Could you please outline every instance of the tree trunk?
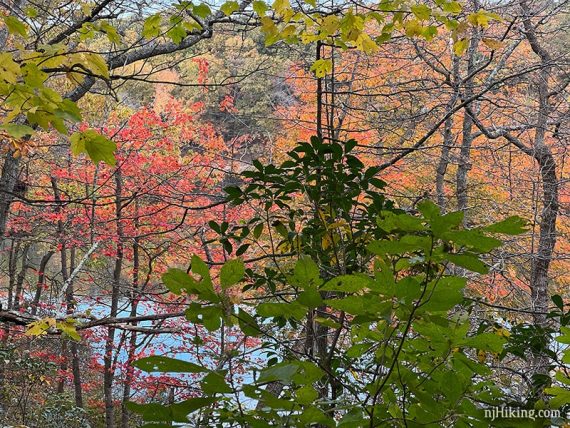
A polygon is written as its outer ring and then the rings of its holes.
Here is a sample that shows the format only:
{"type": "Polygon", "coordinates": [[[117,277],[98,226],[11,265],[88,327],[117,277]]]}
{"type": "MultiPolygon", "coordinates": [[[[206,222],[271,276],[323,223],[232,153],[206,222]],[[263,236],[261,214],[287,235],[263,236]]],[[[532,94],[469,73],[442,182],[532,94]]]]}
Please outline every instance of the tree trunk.
{"type": "Polygon", "coordinates": [[[6,230],[6,226],[9,213],[9,207],[13,200],[13,193],[19,171],[20,157],[14,157],[14,152],[12,151],[5,155],[5,157],[0,178],[0,241],[4,237],[6,230]]]}
{"type": "MultiPolygon", "coordinates": [[[[128,346],[127,363],[124,388],[123,393],[121,421],[121,428],[129,428],[130,415],[126,405],[130,399],[132,382],[134,378],[134,372],[131,364],[135,357],[137,345],[137,336],[136,331],[131,331],[128,346]]],[[[135,317],[137,313],[139,294],[138,296],[139,282],[139,271],[140,267],[139,254],[139,238],[135,236],[133,246],[133,268],[132,289],[130,295],[130,301],[131,307],[130,316],[135,317]]],[[[135,230],[138,230],[138,200],[135,200],[135,230]]],[[[136,326],[138,322],[132,322],[131,325],[136,326]]]]}
{"type": "Polygon", "coordinates": [[[17,276],[16,281],[14,295],[14,301],[13,306],[14,310],[19,310],[23,291],[23,285],[25,280],[25,276],[28,268],[29,267],[27,263],[28,255],[30,248],[31,244],[30,243],[24,245],[22,253],[21,269],[17,276]]]}
{"type": "MultiPolygon", "coordinates": [[[[533,319],[535,325],[545,327],[549,324],[546,314],[550,301],[550,294],[548,289],[549,269],[556,242],[556,222],[559,208],[558,193],[558,180],[556,170],[556,163],[550,149],[546,146],[542,146],[536,153],[535,158],[539,164],[542,181],[542,201],[543,207],[541,215],[538,248],[532,260],[531,269],[531,292],[532,306],[535,311],[533,319]]],[[[545,355],[537,355],[533,361],[533,372],[540,374],[547,374],[549,358],[545,355]]]]}
{"type": "MultiPolygon", "coordinates": [[[[122,190],[122,178],[120,168],[115,171],[115,203],[117,243],[117,253],[116,253],[111,295],[111,307],[109,317],[117,317],[123,256],[123,244],[124,238],[121,218],[122,202],[121,204],[122,190]]],[[[111,325],[108,330],[108,336],[105,344],[104,367],[104,385],[105,407],[105,419],[107,428],[115,428],[115,419],[112,387],[114,378],[113,355],[114,348],[115,328],[111,325]]]]}
{"type": "Polygon", "coordinates": [[[41,298],[41,296],[45,282],[45,272],[47,264],[53,255],[55,251],[48,251],[42,258],[38,270],[38,277],[37,281],[36,290],[31,306],[31,314],[36,316],[39,305],[41,298]]]}
{"type": "MultiPolygon", "coordinates": [[[[548,311],[550,296],[548,285],[549,269],[556,242],[556,223],[559,207],[558,182],[556,170],[556,162],[550,149],[546,144],[545,140],[548,121],[552,108],[550,101],[550,90],[549,83],[551,76],[552,59],[549,53],[543,47],[538,39],[535,26],[531,22],[532,13],[526,0],[522,0],[520,4],[523,14],[523,23],[526,37],[533,51],[541,59],[541,68],[537,84],[539,105],[536,132],[534,137],[533,154],[539,166],[542,180],[542,203],[543,207],[540,222],[539,243],[537,251],[532,260],[530,285],[531,291],[532,307],[536,312],[533,317],[536,325],[542,327],[548,327],[547,317],[543,313],[548,311]]],[[[546,375],[549,371],[549,357],[544,354],[534,356],[531,369],[535,374],[546,375]]],[[[542,388],[537,392],[542,395],[542,388]]]]}
{"type": "MultiPolygon", "coordinates": [[[[72,247],[69,252],[69,269],[68,266],[68,254],[66,246],[65,225],[60,217],[58,221],[58,232],[60,243],[61,270],[63,282],[65,296],[66,310],[66,315],[72,315],[75,310],[74,283],[73,278],[69,278],[75,268],[75,248],[72,247]]],[[[77,407],[83,407],[81,376],[78,345],[75,341],[71,341],[69,348],[71,356],[71,360],[75,402],[77,407]]],[[[57,204],[56,212],[61,214],[62,208],[62,202],[61,198],[55,177],[51,177],[51,182],[54,194],[54,199],[57,204]]],[[[62,338],[62,354],[64,357],[67,353],[67,340],[62,338]]],[[[64,380],[62,379],[58,385],[58,393],[64,392],[64,380]]],[[[68,369],[66,360],[61,365],[62,372],[68,369]]]]}
{"type": "Polygon", "coordinates": [[[8,310],[11,310],[13,306],[13,298],[16,279],[17,262],[19,250],[21,245],[20,241],[12,240],[9,254],[8,267],[9,282],[8,286],[7,307],[8,310]]]}
{"type": "MultiPolygon", "coordinates": [[[[77,407],[83,408],[83,401],[80,363],[79,348],[79,344],[74,341],[70,341],[70,348],[72,363],[72,368],[74,391],[75,403],[77,407]]],[[[67,288],[66,293],[67,314],[72,315],[75,311],[76,307],[73,279],[71,279],[67,288]]],[[[70,274],[73,274],[75,267],[75,262],[76,256],[75,249],[73,246],[70,251],[70,274]]]]}
{"type": "MultiPolygon", "coordinates": [[[[446,210],[445,183],[445,176],[450,160],[450,154],[454,144],[454,138],[453,129],[454,119],[452,115],[444,122],[443,142],[440,157],[436,171],[436,196],[438,205],[444,214],[446,210]]],[[[453,77],[452,84],[454,87],[454,94],[447,104],[446,109],[446,113],[452,110],[458,98],[459,62],[459,58],[453,54],[452,60],[453,64],[453,77]]]]}
{"type": "MultiPolygon", "coordinates": [[[[467,214],[468,202],[468,174],[472,166],[470,157],[473,140],[473,135],[472,133],[474,124],[473,120],[469,114],[465,113],[463,117],[462,132],[462,142],[460,150],[458,166],[456,174],[456,187],[457,209],[467,214]]],[[[473,75],[476,70],[476,56],[480,38],[480,31],[474,27],[468,50],[467,80],[465,84],[463,96],[467,99],[472,98],[474,91],[473,75]]],[[[472,3],[475,11],[479,10],[479,2],[476,0],[472,3]]]]}

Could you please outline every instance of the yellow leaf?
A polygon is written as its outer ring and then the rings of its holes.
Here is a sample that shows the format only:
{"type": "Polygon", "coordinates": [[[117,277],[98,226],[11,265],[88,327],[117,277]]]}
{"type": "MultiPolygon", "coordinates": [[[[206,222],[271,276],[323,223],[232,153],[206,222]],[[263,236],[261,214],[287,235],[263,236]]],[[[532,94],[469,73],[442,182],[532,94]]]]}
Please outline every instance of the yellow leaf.
{"type": "Polygon", "coordinates": [[[323,31],[330,35],[334,34],[340,27],[340,23],[339,19],[335,16],[333,15],[329,15],[322,20],[321,27],[322,31],[323,31]]]}
{"type": "Polygon", "coordinates": [[[304,33],[302,34],[301,35],[301,39],[302,43],[307,44],[314,42],[323,38],[320,35],[308,33],[304,33]]]}
{"type": "Polygon", "coordinates": [[[322,237],[322,240],[321,245],[323,250],[325,250],[329,248],[331,243],[330,239],[329,239],[328,235],[326,235],[322,237]]]}
{"type": "Polygon", "coordinates": [[[422,20],[426,20],[430,18],[431,14],[432,13],[431,8],[426,5],[422,4],[417,5],[411,6],[411,10],[414,15],[415,15],[417,19],[422,20]]]}
{"type": "Polygon", "coordinates": [[[490,48],[490,49],[495,50],[501,49],[503,46],[503,42],[499,40],[488,38],[483,38],[482,40],[484,44],[490,48]]]}
{"type": "Polygon", "coordinates": [[[21,73],[20,67],[13,59],[11,53],[4,52],[0,54],[0,79],[6,82],[11,84],[15,84],[18,78],[21,73]]]}
{"type": "Polygon", "coordinates": [[[321,78],[332,71],[332,61],[329,59],[322,59],[315,61],[311,67],[310,70],[314,72],[317,78],[321,78]]]}
{"type": "Polygon", "coordinates": [[[281,36],[284,40],[285,39],[292,36],[296,33],[296,27],[293,25],[287,25],[280,33],[280,38],[281,36]]]}
{"type": "Polygon", "coordinates": [[[278,29],[274,22],[270,17],[265,16],[260,19],[262,31],[267,35],[272,35],[276,34],[278,29]]]}
{"type": "Polygon", "coordinates": [[[281,15],[285,15],[283,14],[288,10],[286,9],[291,9],[290,3],[289,0],[275,0],[272,6],[275,12],[276,12],[281,15]]]}
{"type": "Polygon", "coordinates": [[[463,55],[463,54],[467,49],[469,44],[469,40],[464,38],[456,41],[453,46],[453,50],[456,55],[459,56],[463,55]]]}
{"type": "Polygon", "coordinates": [[[28,324],[28,328],[25,333],[25,335],[32,336],[38,336],[46,334],[47,331],[49,327],[48,323],[44,320],[39,320],[28,324]]]}
{"type": "Polygon", "coordinates": [[[80,341],[81,337],[78,333],[74,324],[74,320],[65,320],[67,321],[57,323],[57,328],[62,331],[63,334],[68,337],[76,341],[80,341]]]}
{"type": "Polygon", "coordinates": [[[406,36],[411,37],[419,36],[423,34],[424,28],[421,24],[417,19],[413,19],[413,20],[408,21],[404,24],[405,32],[406,36]]]}
{"type": "Polygon", "coordinates": [[[379,49],[377,44],[366,34],[365,33],[361,33],[357,39],[356,42],[356,48],[368,54],[376,52],[379,49]]]}
{"type": "Polygon", "coordinates": [[[106,61],[104,59],[101,55],[94,53],[82,53],[83,59],[84,57],[85,64],[93,73],[99,76],[107,79],[110,77],[109,72],[106,61]]]}
{"type": "Polygon", "coordinates": [[[495,334],[502,337],[510,337],[511,333],[507,330],[503,328],[498,328],[497,330],[496,328],[495,334]]]}

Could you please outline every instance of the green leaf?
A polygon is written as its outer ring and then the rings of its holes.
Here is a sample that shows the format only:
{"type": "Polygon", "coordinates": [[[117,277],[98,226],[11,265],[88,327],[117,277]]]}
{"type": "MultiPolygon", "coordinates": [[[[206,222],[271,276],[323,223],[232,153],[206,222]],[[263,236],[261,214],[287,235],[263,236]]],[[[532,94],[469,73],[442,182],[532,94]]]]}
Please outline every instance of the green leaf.
{"type": "Polygon", "coordinates": [[[209,269],[207,265],[199,256],[193,255],[191,259],[191,268],[192,272],[201,276],[203,282],[207,283],[212,284],[209,269]]]}
{"type": "Polygon", "coordinates": [[[87,130],[83,132],[76,132],[70,137],[72,154],[77,155],[81,153],[86,153],[91,159],[95,163],[102,161],[111,166],[116,165],[116,159],[113,152],[118,148],[115,143],[94,130],[87,130]]]}
{"type": "Polygon", "coordinates": [[[383,301],[376,296],[366,295],[361,296],[359,295],[352,295],[338,299],[331,299],[325,300],[325,303],[335,309],[346,312],[353,315],[367,315],[380,316],[389,312],[392,307],[392,301],[383,301]]]}
{"type": "Polygon", "coordinates": [[[411,6],[411,10],[412,12],[416,17],[417,18],[421,20],[427,20],[430,18],[431,14],[432,13],[431,8],[424,4],[417,4],[419,5],[415,5],[411,6]]]}
{"type": "Polygon", "coordinates": [[[517,216],[513,216],[506,219],[483,228],[487,232],[503,234],[512,235],[518,235],[527,232],[527,222],[522,218],[517,216]]]}
{"type": "Polygon", "coordinates": [[[202,392],[207,394],[226,393],[230,393],[234,391],[226,382],[223,375],[215,372],[211,372],[203,378],[201,382],[201,386],[202,392]]]}
{"type": "Polygon", "coordinates": [[[47,319],[41,319],[36,321],[32,322],[27,325],[27,330],[25,331],[25,335],[30,336],[40,336],[46,334],[48,329],[50,328],[50,324],[47,319]]]}
{"type": "Polygon", "coordinates": [[[322,411],[318,408],[314,406],[310,406],[307,408],[305,408],[303,412],[300,416],[300,421],[303,425],[301,426],[310,426],[314,424],[323,425],[330,427],[336,426],[335,422],[322,411]]]}
{"type": "Polygon", "coordinates": [[[559,408],[568,404],[570,404],[570,389],[557,386],[550,387],[543,389],[546,393],[553,396],[550,402],[551,407],[555,409],[559,408]]]}
{"type": "Polygon", "coordinates": [[[454,366],[458,369],[461,367],[465,367],[469,373],[474,373],[478,374],[482,376],[489,375],[492,371],[485,365],[477,362],[469,358],[461,352],[455,352],[453,355],[453,362],[454,366]]]}
{"type": "Polygon", "coordinates": [[[16,84],[21,73],[21,69],[18,63],[15,62],[11,54],[7,52],[0,52],[0,82],[5,82],[11,84],[16,84]]]}
{"type": "Polygon", "coordinates": [[[25,8],[24,11],[27,17],[32,18],[36,18],[38,15],[38,10],[32,7],[29,6],[25,8]]]}
{"type": "Polygon", "coordinates": [[[107,22],[102,22],[100,27],[101,29],[106,35],[108,39],[111,43],[118,44],[121,42],[121,37],[117,30],[117,29],[107,22]]]}
{"type": "Polygon", "coordinates": [[[180,24],[172,26],[167,32],[166,35],[176,44],[180,44],[183,39],[187,36],[187,32],[183,25],[181,24],[180,24]]]}
{"type": "Polygon", "coordinates": [[[212,404],[220,399],[213,397],[196,397],[175,404],[167,405],[157,403],[143,404],[132,402],[127,402],[127,408],[131,411],[142,416],[144,421],[155,421],[160,422],[164,421],[169,422],[188,422],[188,415],[202,408],[212,404]]]}
{"type": "Polygon", "coordinates": [[[285,383],[290,383],[295,375],[300,371],[300,367],[298,364],[286,362],[283,362],[264,369],[261,373],[258,379],[258,383],[264,383],[278,381],[285,383]]]}
{"type": "Polygon", "coordinates": [[[302,255],[295,265],[294,272],[293,276],[297,284],[304,287],[313,287],[319,285],[321,281],[319,276],[320,274],[318,266],[316,264],[309,256],[302,255]]]}
{"type": "Polygon", "coordinates": [[[206,4],[205,3],[201,3],[198,5],[194,5],[193,8],[193,14],[200,18],[206,18],[212,14],[210,7],[206,4]]]}
{"type": "Polygon", "coordinates": [[[330,318],[320,317],[316,317],[315,316],[314,321],[324,326],[329,327],[335,329],[337,329],[341,327],[341,325],[330,318]]]}
{"type": "Polygon", "coordinates": [[[564,310],[564,303],[562,297],[559,295],[553,295],[551,298],[551,299],[556,306],[562,311],[564,310]]]}
{"type": "Polygon", "coordinates": [[[295,392],[296,396],[296,401],[304,405],[308,405],[314,402],[318,397],[318,392],[310,385],[305,385],[299,389],[295,392]]]}
{"type": "Polygon", "coordinates": [[[24,73],[24,80],[26,84],[32,87],[36,88],[40,88],[44,83],[48,76],[45,72],[41,71],[36,64],[31,63],[27,63],[21,68],[24,73]]]}
{"type": "Polygon", "coordinates": [[[320,59],[318,60],[317,60],[311,65],[310,70],[314,72],[316,77],[318,78],[322,78],[326,75],[330,73],[332,70],[332,61],[329,59],[320,59]]]}
{"type": "Polygon", "coordinates": [[[438,206],[431,201],[426,199],[421,201],[417,205],[418,210],[422,213],[425,218],[431,220],[441,216],[440,210],[438,206]]]}
{"type": "Polygon", "coordinates": [[[28,135],[32,135],[34,133],[34,129],[29,126],[25,125],[18,124],[12,123],[1,125],[0,128],[7,132],[12,138],[20,139],[28,135]]]}
{"type": "Polygon", "coordinates": [[[298,295],[297,302],[309,308],[315,308],[319,306],[323,303],[320,293],[318,292],[316,288],[307,288],[298,295]]]}
{"type": "MultiPolygon", "coordinates": [[[[562,326],[560,328],[560,332],[561,334],[554,339],[559,343],[568,344],[570,344],[570,327],[566,327],[562,326]]],[[[566,350],[570,351],[570,347],[566,350]]]]}
{"type": "Polygon", "coordinates": [[[332,279],[325,283],[320,289],[326,291],[336,291],[348,293],[352,293],[360,291],[360,290],[373,288],[374,284],[373,280],[369,277],[365,275],[360,274],[354,274],[352,275],[343,275],[332,279]]]}
{"type": "Polygon", "coordinates": [[[163,356],[149,356],[137,360],[132,363],[132,365],[146,372],[158,372],[181,373],[197,373],[209,371],[205,367],[186,361],[163,356]]]}
{"type": "Polygon", "coordinates": [[[463,291],[467,282],[466,278],[451,276],[440,278],[439,281],[431,283],[426,298],[426,303],[421,306],[423,310],[436,312],[441,311],[447,311],[463,301],[463,291]]]}
{"type": "Polygon", "coordinates": [[[498,14],[490,13],[482,9],[478,11],[472,13],[467,16],[467,21],[474,26],[478,26],[486,29],[489,25],[489,21],[496,20],[500,21],[502,19],[498,14]]]}
{"type": "Polygon", "coordinates": [[[185,313],[187,319],[192,322],[204,325],[209,331],[217,331],[221,326],[221,319],[224,315],[224,313],[219,305],[202,305],[193,301],[186,310],[185,313]]]}
{"type": "Polygon", "coordinates": [[[239,10],[239,5],[237,1],[228,1],[223,4],[220,8],[221,11],[227,16],[228,16],[235,12],[239,10]]]}
{"type": "Polygon", "coordinates": [[[56,115],[64,119],[75,121],[79,121],[82,119],[81,112],[79,108],[76,103],[68,99],[64,99],[60,104],[56,115]]]}
{"type": "Polygon", "coordinates": [[[433,233],[436,237],[441,237],[445,233],[460,226],[464,218],[464,213],[461,211],[457,211],[455,212],[451,212],[441,216],[437,213],[432,215],[429,222],[433,233]]]}
{"type": "Polygon", "coordinates": [[[446,254],[445,258],[451,262],[456,265],[477,273],[484,274],[488,273],[489,269],[477,256],[468,254],[446,254]]]}
{"type": "Polygon", "coordinates": [[[469,347],[485,351],[496,353],[500,353],[503,349],[504,344],[508,341],[506,338],[497,334],[491,333],[483,333],[478,335],[466,338],[465,338],[458,343],[461,346],[469,347]]]}
{"type": "Polygon", "coordinates": [[[170,268],[166,273],[162,275],[162,281],[167,288],[173,293],[179,295],[183,292],[191,292],[195,290],[197,284],[195,280],[189,275],[184,271],[180,269],[170,268]]]}
{"type": "Polygon", "coordinates": [[[247,312],[241,308],[239,308],[238,313],[238,323],[242,331],[246,336],[255,337],[260,336],[261,332],[260,328],[254,317],[247,312]]]}
{"type": "Polygon", "coordinates": [[[480,230],[475,229],[471,230],[461,230],[444,233],[442,237],[447,240],[451,241],[463,247],[466,247],[476,251],[485,253],[501,246],[502,245],[502,241],[491,237],[485,236],[480,230]]]}
{"type": "Polygon", "coordinates": [[[222,288],[225,289],[234,285],[241,281],[244,275],[245,271],[245,267],[243,261],[239,259],[234,259],[226,262],[222,267],[220,273],[220,280],[222,288]]]}
{"type": "Polygon", "coordinates": [[[99,77],[106,79],[110,79],[109,71],[107,63],[103,57],[100,54],[92,53],[91,52],[82,54],[83,61],[83,65],[87,67],[93,74],[99,77]]]}
{"type": "Polygon", "coordinates": [[[264,228],[264,224],[263,223],[259,223],[261,224],[256,225],[253,230],[253,236],[258,240],[262,233],[264,228]]]}
{"type": "Polygon", "coordinates": [[[416,231],[421,231],[425,229],[421,219],[407,214],[397,214],[390,211],[383,211],[376,221],[379,227],[387,232],[391,232],[395,230],[400,230],[409,232],[416,231]]]}
{"type": "Polygon", "coordinates": [[[27,28],[25,24],[17,18],[11,15],[3,17],[5,23],[8,30],[11,34],[17,34],[23,37],[27,37],[27,28]]]}
{"type": "Polygon", "coordinates": [[[261,17],[265,16],[266,13],[269,9],[268,5],[263,1],[257,0],[253,2],[253,9],[256,14],[261,17]]]}
{"type": "Polygon", "coordinates": [[[307,308],[295,302],[290,303],[263,303],[258,306],[256,311],[258,315],[265,317],[275,317],[294,318],[300,320],[306,316],[307,312],[307,308]]]}
{"type": "Polygon", "coordinates": [[[385,254],[404,254],[404,253],[421,251],[428,252],[431,245],[431,239],[427,236],[404,235],[399,241],[380,240],[378,241],[372,241],[367,247],[368,250],[373,253],[381,256],[385,254]]]}
{"type": "Polygon", "coordinates": [[[145,21],[143,25],[143,29],[142,34],[144,38],[150,39],[158,36],[160,34],[161,14],[155,14],[148,17],[145,21]]]}

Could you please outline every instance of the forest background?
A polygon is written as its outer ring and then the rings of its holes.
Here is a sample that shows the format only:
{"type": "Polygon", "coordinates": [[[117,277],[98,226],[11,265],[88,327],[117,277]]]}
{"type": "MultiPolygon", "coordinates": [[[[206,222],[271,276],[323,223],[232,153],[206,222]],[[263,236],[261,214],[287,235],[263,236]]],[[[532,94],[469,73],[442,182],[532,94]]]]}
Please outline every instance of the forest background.
{"type": "Polygon", "coordinates": [[[560,410],[559,417],[524,421],[532,426],[563,425],[570,401],[568,306],[569,263],[568,182],[568,1],[470,1],[292,2],[232,1],[216,4],[161,1],[13,1],[1,2],[0,94],[2,101],[0,203],[0,399],[2,424],[41,427],[100,427],[171,426],[172,420],[198,426],[264,426],[262,420],[283,426],[489,426],[480,412],[490,406],[560,410]],[[460,359],[466,368],[464,391],[448,385],[460,359]],[[371,298],[396,304],[370,309],[371,298]],[[390,292],[380,291],[370,281],[394,285],[390,292]],[[439,374],[421,356],[450,370],[439,374]],[[453,323],[463,336],[444,336],[453,323]],[[418,293],[396,291],[418,285],[418,293]]]}

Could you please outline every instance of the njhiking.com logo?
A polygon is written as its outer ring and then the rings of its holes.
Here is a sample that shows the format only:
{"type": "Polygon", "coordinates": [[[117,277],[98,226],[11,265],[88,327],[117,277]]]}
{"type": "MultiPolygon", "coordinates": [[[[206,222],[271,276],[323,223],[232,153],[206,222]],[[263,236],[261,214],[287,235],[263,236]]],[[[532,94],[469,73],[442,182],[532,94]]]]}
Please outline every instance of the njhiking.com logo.
{"type": "Polygon", "coordinates": [[[495,407],[487,409],[484,409],[484,414],[485,418],[494,421],[500,419],[526,419],[534,421],[538,419],[557,419],[568,418],[570,415],[564,414],[564,416],[560,410],[550,409],[525,409],[513,407],[504,406],[500,407],[495,407]]]}

